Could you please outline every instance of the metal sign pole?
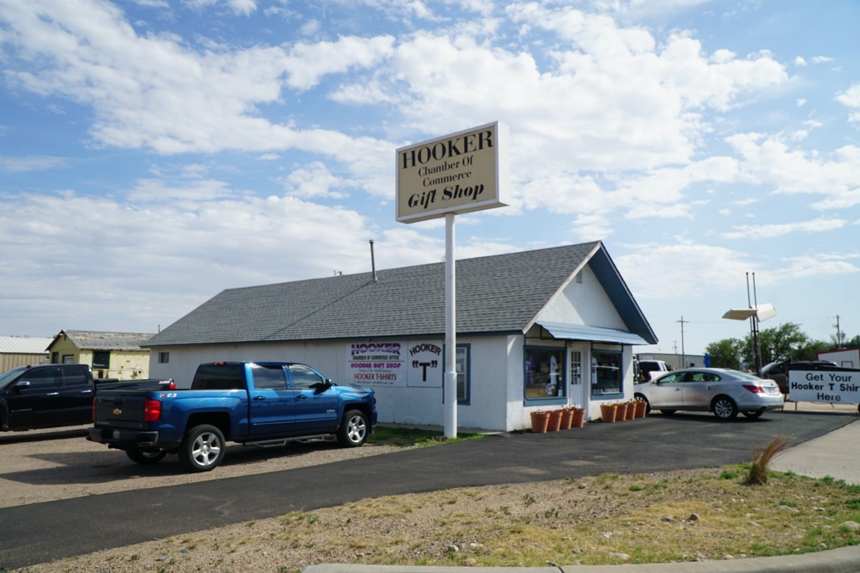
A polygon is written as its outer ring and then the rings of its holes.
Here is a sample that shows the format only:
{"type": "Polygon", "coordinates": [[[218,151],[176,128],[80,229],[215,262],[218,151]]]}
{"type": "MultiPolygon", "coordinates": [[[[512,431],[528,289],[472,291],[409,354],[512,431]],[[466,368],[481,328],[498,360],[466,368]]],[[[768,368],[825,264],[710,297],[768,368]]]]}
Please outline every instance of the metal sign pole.
{"type": "Polygon", "coordinates": [[[445,217],[446,223],[446,251],[445,268],[446,310],[445,314],[446,328],[446,342],[444,387],[444,437],[449,438],[457,438],[457,385],[456,362],[456,283],[455,260],[455,213],[447,213],[445,217]]]}

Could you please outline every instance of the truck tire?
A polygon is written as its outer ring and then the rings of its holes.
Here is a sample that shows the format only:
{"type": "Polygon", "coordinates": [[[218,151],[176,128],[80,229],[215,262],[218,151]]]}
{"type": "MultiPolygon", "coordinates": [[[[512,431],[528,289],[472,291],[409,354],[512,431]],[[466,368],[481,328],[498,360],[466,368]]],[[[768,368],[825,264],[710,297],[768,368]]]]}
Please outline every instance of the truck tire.
{"type": "Polygon", "coordinates": [[[149,465],[157,463],[163,459],[168,453],[162,450],[144,449],[131,449],[126,451],[127,455],[133,462],[144,465],[149,465]]]}
{"type": "Polygon", "coordinates": [[[337,433],[337,438],[341,446],[348,447],[359,447],[367,440],[369,429],[368,417],[361,410],[350,410],[344,414],[343,421],[337,433]]]}
{"type": "Polygon", "coordinates": [[[225,441],[222,433],[217,427],[205,424],[190,428],[185,435],[178,452],[180,462],[189,472],[204,472],[212,470],[222,461],[225,454],[225,441]]]}

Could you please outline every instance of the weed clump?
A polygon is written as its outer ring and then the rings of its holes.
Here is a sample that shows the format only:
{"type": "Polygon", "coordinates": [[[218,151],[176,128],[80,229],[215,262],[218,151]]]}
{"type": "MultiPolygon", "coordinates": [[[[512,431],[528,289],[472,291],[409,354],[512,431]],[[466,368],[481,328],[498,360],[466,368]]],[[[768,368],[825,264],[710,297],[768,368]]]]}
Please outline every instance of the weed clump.
{"type": "Polygon", "coordinates": [[[789,444],[788,438],[782,436],[778,436],[765,446],[758,444],[753,448],[753,459],[749,469],[748,476],[745,483],[752,485],[763,485],[768,482],[769,466],[773,459],[787,448],[789,444]]]}

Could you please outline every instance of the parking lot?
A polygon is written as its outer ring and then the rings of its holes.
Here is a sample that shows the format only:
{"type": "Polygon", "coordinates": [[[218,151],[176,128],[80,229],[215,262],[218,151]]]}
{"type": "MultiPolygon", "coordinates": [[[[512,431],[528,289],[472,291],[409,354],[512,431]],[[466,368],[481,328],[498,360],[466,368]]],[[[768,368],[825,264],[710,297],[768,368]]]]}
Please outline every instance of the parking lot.
{"type": "Polygon", "coordinates": [[[585,428],[547,434],[511,433],[437,447],[395,452],[390,455],[373,456],[375,446],[353,449],[365,458],[336,460],[328,455],[345,451],[324,443],[263,450],[232,448],[223,466],[200,478],[181,473],[179,464],[169,459],[155,466],[139,466],[128,461],[122,453],[103,449],[72,435],[62,435],[60,440],[26,439],[14,434],[0,437],[0,451],[4,457],[0,489],[16,488],[22,499],[38,499],[40,489],[66,492],[65,499],[51,503],[33,503],[0,509],[0,527],[5,533],[0,549],[0,565],[11,567],[217,526],[341,504],[371,497],[463,487],[548,480],[611,473],[645,473],[664,470],[719,466],[750,460],[753,446],[784,434],[794,444],[818,437],[857,419],[856,410],[843,408],[773,412],[760,419],[721,422],[709,414],[652,415],[644,419],[613,424],[589,423],[585,428]],[[7,453],[18,448],[19,469],[6,466],[7,453]],[[67,439],[73,451],[49,452],[67,439]],[[276,469],[284,462],[296,464],[293,468],[276,469]],[[49,540],[40,535],[46,528],[53,532],[49,540]],[[99,518],[82,520],[82,514],[99,518]]]}

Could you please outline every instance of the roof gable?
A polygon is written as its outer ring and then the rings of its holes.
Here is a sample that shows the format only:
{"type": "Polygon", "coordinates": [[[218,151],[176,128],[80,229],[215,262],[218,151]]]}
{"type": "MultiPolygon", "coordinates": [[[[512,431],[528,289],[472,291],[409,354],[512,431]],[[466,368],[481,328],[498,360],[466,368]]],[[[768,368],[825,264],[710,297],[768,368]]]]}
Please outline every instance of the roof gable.
{"type": "MultiPolygon", "coordinates": [[[[150,339],[145,346],[233,343],[443,335],[445,330],[444,306],[445,302],[444,262],[378,271],[378,282],[368,273],[225,290],[150,339]]],[[[525,331],[545,305],[603,245],[598,242],[462,260],[457,261],[457,334],[525,331]]]]}

